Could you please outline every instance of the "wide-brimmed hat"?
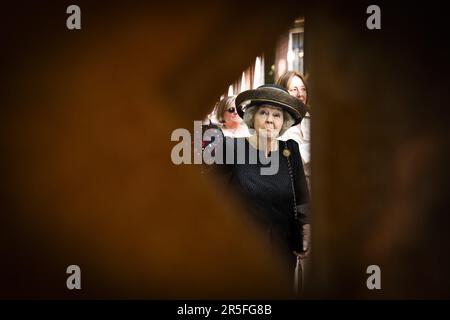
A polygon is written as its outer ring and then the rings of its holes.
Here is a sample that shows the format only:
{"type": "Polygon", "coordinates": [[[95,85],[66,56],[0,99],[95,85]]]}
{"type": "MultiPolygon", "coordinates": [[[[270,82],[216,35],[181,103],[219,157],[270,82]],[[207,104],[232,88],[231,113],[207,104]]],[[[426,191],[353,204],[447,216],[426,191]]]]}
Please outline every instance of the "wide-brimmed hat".
{"type": "Polygon", "coordinates": [[[270,84],[271,85],[264,85],[252,90],[248,90],[241,93],[236,97],[235,103],[239,116],[243,119],[245,111],[254,106],[263,105],[270,105],[279,107],[288,112],[294,119],[294,125],[299,124],[307,112],[305,105],[299,100],[293,96],[292,96],[282,86],[270,84]]]}

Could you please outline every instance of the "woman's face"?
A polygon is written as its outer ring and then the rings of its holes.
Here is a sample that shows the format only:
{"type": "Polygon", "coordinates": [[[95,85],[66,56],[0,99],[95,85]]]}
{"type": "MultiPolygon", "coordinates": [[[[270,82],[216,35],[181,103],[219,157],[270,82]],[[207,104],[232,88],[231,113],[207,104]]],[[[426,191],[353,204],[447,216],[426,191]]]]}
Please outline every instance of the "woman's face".
{"type": "Polygon", "coordinates": [[[291,80],[288,86],[288,90],[291,95],[295,97],[301,101],[305,104],[306,104],[307,98],[307,94],[305,85],[299,76],[294,76],[291,80]]]}
{"type": "Polygon", "coordinates": [[[233,103],[233,105],[224,110],[223,118],[225,122],[225,125],[231,125],[236,123],[240,123],[242,120],[237,113],[237,111],[233,103]]]}
{"type": "Polygon", "coordinates": [[[277,138],[282,127],[284,119],[282,110],[276,107],[263,105],[264,106],[259,107],[255,114],[254,119],[254,128],[259,135],[270,138],[277,138]]]}

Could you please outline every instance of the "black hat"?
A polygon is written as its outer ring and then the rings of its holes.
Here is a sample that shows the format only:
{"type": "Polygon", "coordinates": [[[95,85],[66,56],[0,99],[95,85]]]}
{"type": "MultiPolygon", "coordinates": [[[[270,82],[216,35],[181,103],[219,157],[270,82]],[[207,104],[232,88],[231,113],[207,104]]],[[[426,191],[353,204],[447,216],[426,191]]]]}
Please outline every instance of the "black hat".
{"type": "Polygon", "coordinates": [[[252,106],[263,105],[270,105],[279,107],[288,112],[294,119],[294,125],[299,124],[307,112],[305,105],[299,100],[293,96],[290,95],[286,89],[278,85],[273,84],[261,85],[256,89],[244,91],[237,96],[235,102],[239,116],[243,118],[245,111],[252,106]]]}

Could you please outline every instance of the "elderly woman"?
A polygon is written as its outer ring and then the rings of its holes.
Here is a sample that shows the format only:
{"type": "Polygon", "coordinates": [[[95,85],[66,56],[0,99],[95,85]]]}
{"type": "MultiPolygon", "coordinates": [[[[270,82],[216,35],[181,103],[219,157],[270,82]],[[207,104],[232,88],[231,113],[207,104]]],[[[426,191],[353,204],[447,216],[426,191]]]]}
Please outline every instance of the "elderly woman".
{"type": "Polygon", "coordinates": [[[229,96],[219,101],[216,107],[216,116],[219,123],[224,136],[229,137],[245,137],[250,136],[248,129],[244,123],[243,125],[242,118],[238,115],[235,103],[236,96],[229,96]]]}
{"type": "Polygon", "coordinates": [[[293,140],[281,141],[276,138],[292,126],[300,123],[306,111],[302,102],[290,95],[284,88],[274,85],[265,85],[256,89],[243,92],[237,96],[236,101],[237,111],[254,134],[246,138],[226,138],[224,157],[225,161],[221,167],[229,174],[230,183],[237,190],[243,201],[251,218],[266,232],[272,249],[281,254],[293,272],[296,265],[297,257],[304,258],[309,252],[309,225],[306,220],[309,197],[308,190],[297,143],[293,140]],[[271,167],[275,163],[275,170],[262,171],[271,167]]]}

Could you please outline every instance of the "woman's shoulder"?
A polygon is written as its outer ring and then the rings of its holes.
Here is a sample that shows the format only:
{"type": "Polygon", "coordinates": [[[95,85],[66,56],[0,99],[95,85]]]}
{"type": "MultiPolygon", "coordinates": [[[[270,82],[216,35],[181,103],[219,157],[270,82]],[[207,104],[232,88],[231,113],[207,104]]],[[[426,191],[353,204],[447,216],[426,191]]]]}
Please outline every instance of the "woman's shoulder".
{"type": "Polygon", "coordinates": [[[289,139],[285,141],[280,141],[282,147],[286,147],[290,150],[294,157],[300,157],[300,147],[299,143],[295,140],[291,139],[289,139]]]}
{"type": "Polygon", "coordinates": [[[222,128],[222,131],[225,136],[236,138],[245,138],[251,136],[251,134],[247,127],[245,126],[241,126],[236,130],[231,130],[226,128],[222,128]]]}
{"type": "Polygon", "coordinates": [[[284,142],[286,143],[288,147],[293,148],[299,149],[299,144],[296,140],[292,139],[289,139],[284,142]]]}

